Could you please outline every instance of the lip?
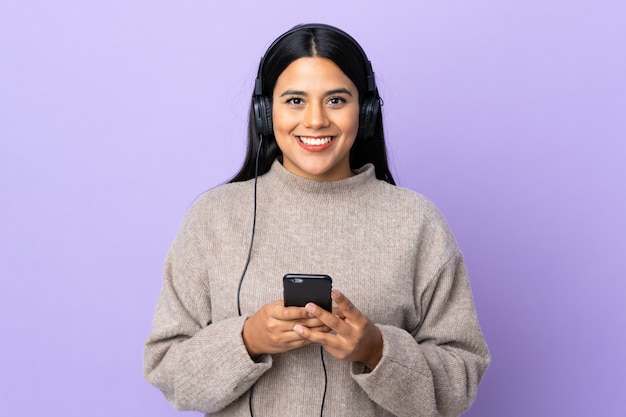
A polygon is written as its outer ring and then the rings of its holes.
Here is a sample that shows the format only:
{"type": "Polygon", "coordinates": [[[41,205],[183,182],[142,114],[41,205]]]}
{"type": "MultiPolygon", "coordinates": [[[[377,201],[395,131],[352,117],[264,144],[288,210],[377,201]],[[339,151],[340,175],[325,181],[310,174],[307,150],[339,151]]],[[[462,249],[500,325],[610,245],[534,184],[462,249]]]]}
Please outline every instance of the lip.
{"type": "Polygon", "coordinates": [[[332,146],[337,136],[326,135],[320,136],[311,136],[297,135],[296,140],[300,147],[310,152],[320,152],[332,146]],[[329,142],[318,145],[312,144],[306,144],[301,141],[301,138],[305,138],[313,140],[322,140],[330,138],[329,142]]]}

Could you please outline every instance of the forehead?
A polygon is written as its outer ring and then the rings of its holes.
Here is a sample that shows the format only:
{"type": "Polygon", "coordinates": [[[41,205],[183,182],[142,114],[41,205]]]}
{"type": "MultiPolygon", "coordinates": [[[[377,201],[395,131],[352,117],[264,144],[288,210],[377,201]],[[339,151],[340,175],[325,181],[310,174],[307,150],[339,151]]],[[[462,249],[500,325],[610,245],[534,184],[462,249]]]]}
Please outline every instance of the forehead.
{"type": "Polygon", "coordinates": [[[330,59],[318,57],[302,57],[289,64],[281,74],[277,80],[275,87],[275,93],[279,90],[293,88],[312,90],[320,89],[323,90],[330,88],[345,88],[357,92],[356,87],[340,68],[330,59]]]}

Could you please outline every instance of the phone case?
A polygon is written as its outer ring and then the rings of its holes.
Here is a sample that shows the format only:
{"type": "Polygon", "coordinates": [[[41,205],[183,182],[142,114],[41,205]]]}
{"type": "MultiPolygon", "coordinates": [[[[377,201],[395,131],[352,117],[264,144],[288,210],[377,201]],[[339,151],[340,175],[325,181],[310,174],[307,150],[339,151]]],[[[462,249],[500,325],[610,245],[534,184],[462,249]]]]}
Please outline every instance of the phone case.
{"type": "Polygon", "coordinates": [[[332,303],[331,298],[332,280],[329,275],[315,274],[288,274],[283,277],[284,303],[285,306],[293,306],[304,307],[308,302],[312,302],[326,310],[332,313],[332,303]]]}

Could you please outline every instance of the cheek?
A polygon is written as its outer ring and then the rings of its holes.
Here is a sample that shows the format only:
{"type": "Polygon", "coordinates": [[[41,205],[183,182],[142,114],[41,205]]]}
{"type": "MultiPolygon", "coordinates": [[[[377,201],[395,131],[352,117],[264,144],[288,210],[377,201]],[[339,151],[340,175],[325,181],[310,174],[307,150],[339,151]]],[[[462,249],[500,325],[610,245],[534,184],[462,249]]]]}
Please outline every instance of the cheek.
{"type": "Polygon", "coordinates": [[[356,134],[358,132],[359,122],[360,111],[358,107],[355,111],[354,110],[350,116],[351,117],[346,118],[344,125],[344,130],[356,134]]]}
{"type": "Polygon", "coordinates": [[[291,130],[297,122],[294,119],[294,117],[285,112],[277,111],[272,111],[272,123],[275,131],[279,131],[283,132],[287,130],[291,130]]]}

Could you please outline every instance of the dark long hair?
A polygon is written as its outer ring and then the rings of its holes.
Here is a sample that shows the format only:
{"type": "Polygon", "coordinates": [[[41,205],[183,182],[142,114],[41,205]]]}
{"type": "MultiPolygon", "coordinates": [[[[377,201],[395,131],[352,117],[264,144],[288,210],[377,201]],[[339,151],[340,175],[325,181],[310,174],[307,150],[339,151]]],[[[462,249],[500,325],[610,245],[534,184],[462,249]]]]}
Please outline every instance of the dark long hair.
{"type": "MultiPolygon", "coordinates": [[[[357,42],[346,33],[331,26],[318,24],[298,25],[279,37],[268,49],[260,64],[258,77],[262,80],[261,87],[263,95],[271,98],[277,79],[290,63],[302,57],[320,57],[329,59],[334,62],[355,85],[359,92],[359,99],[362,104],[368,93],[368,69],[370,64],[357,42]]],[[[255,178],[255,166],[257,153],[259,151],[258,176],[268,172],[276,158],[281,158],[282,154],[273,135],[263,135],[262,149],[255,118],[253,94],[248,123],[248,142],[245,160],[240,170],[229,182],[237,182],[255,178]]],[[[373,138],[357,137],[350,151],[350,165],[353,170],[361,167],[367,163],[373,163],[377,179],[396,185],[388,166],[382,119],[382,112],[378,111],[376,117],[373,138]]],[[[377,89],[374,91],[375,99],[380,100],[377,89]]]]}

